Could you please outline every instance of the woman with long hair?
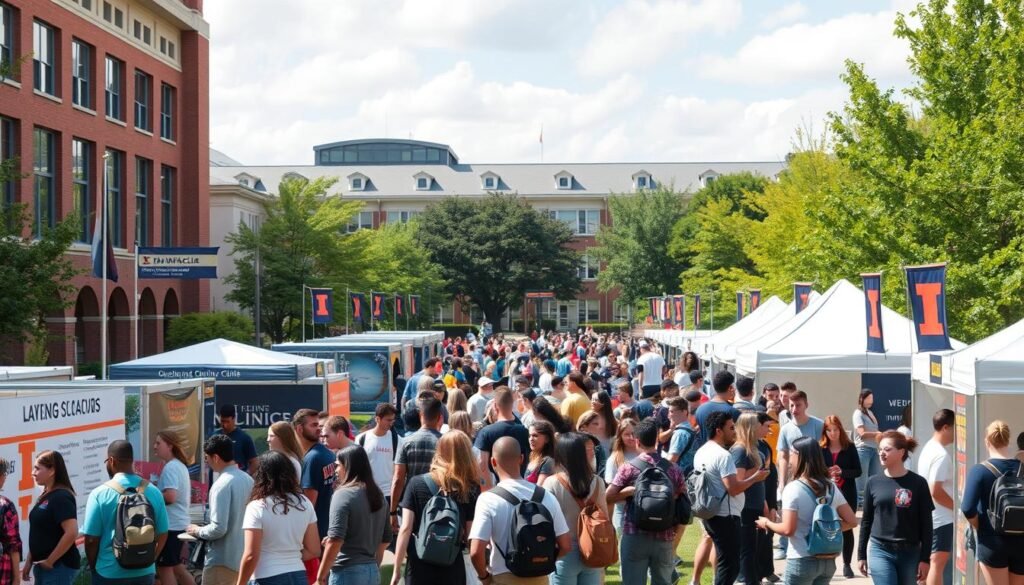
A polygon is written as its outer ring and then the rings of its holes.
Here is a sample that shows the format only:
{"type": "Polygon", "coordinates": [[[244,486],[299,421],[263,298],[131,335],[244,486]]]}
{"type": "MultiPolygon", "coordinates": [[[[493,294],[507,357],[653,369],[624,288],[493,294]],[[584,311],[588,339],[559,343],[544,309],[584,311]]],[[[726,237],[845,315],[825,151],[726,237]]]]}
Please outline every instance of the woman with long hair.
{"type": "Polygon", "coordinates": [[[850,529],[858,524],[855,513],[831,480],[831,475],[825,465],[819,442],[809,437],[800,437],[791,445],[797,459],[796,472],[793,480],[783,489],[782,502],[782,520],[778,522],[762,517],[757,520],[757,527],[789,538],[783,582],[787,585],[826,585],[835,573],[836,565],[833,558],[818,558],[808,553],[808,536],[819,499],[823,498],[838,514],[842,522],[842,529],[850,529]]]}
{"type": "Polygon", "coordinates": [[[865,488],[858,556],[860,573],[870,575],[875,585],[912,585],[925,580],[929,572],[932,540],[932,520],[931,513],[934,508],[929,485],[926,479],[907,469],[906,463],[917,444],[915,440],[897,431],[884,431],[879,438],[879,457],[883,472],[869,479],[865,488]]]}
{"type": "Polygon", "coordinates": [[[589,453],[589,458],[595,470],[599,475],[603,475],[608,457],[608,449],[605,445],[610,445],[610,441],[605,430],[603,417],[599,414],[593,411],[586,411],[580,416],[576,426],[576,431],[587,435],[593,441],[593,447],[589,453]]]}
{"type": "MultiPolygon", "coordinates": [[[[464,412],[468,411],[467,403],[468,399],[466,394],[463,388],[467,386],[465,383],[458,388],[449,389],[446,406],[449,413],[449,417],[456,412],[464,412]]],[[[449,419],[449,426],[451,424],[449,419]]]]}
{"type": "Polygon", "coordinates": [[[251,579],[258,585],[308,585],[304,561],[319,557],[320,543],[314,506],[301,490],[291,462],[286,455],[275,451],[268,451],[260,455],[249,502],[246,506],[243,522],[244,547],[236,585],[247,585],[251,579]]]}
{"type": "Polygon", "coordinates": [[[878,420],[871,409],[874,401],[872,390],[865,388],[860,391],[858,399],[858,407],[853,414],[853,441],[857,451],[862,472],[856,479],[857,500],[850,505],[862,503],[864,488],[869,478],[881,472],[878,454],[878,438],[880,434],[878,420]]]}
{"type": "Polygon", "coordinates": [[[687,373],[692,371],[701,369],[701,361],[695,352],[691,351],[686,351],[682,357],[682,368],[687,373]]]}
{"type": "Polygon", "coordinates": [[[191,482],[187,466],[189,462],[184,452],[179,435],[175,431],[163,430],[157,433],[154,441],[153,450],[157,458],[164,462],[164,466],[160,474],[157,487],[163,495],[166,507],[168,522],[167,540],[156,563],[158,575],[162,585],[194,585],[194,578],[187,570],[181,558],[182,541],[178,539],[178,535],[182,534],[190,522],[191,482]]]}
{"type": "Polygon", "coordinates": [[[550,576],[550,585],[599,585],[604,569],[586,567],[582,561],[579,551],[578,521],[582,508],[591,503],[596,504],[607,519],[608,512],[605,494],[605,483],[588,462],[588,446],[591,442],[590,438],[580,433],[565,433],[559,435],[555,447],[555,456],[558,472],[543,483],[544,489],[553,494],[558,501],[573,540],[573,548],[556,562],[555,572],[550,576]]]}
{"type": "MultiPolygon", "coordinates": [[[[825,418],[823,434],[819,441],[825,463],[835,484],[839,488],[847,502],[857,502],[858,492],[855,481],[862,475],[859,453],[854,445],[849,439],[840,419],[836,416],[831,415],[825,418]]],[[[854,535],[852,529],[843,532],[843,574],[845,578],[854,578],[854,573],[851,565],[854,548],[854,535]]]]}
{"type": "MultiPolygon", "coordinates": [[[[19,578],[28,571],[18,569],[21,560],[22,540],[20,536],[19,513],[16,504],[4,496],[0,494],[0,525],[3,529],[0,533],[0,585],[19,585],[19,578]]],[[[13,469],[13,463],[0,457],[0,489],[3,489],[7,476],[13,469]]],[[[26,563],[26,567],[32,566],[26,563]]]]}
{"type": "Polygon", "coordinates": [[[35,459],[32,470],[33,479],[42,489],[29,514],[29,551],[24,561],[21,580],[28,581],[31,573],[39,585],[71,585],[80,568],[80,555],[75,544],[78,533],[77,504],[74,491],[64,459],[58,451],[48,450],[40,453],[35,459]]]}
{"type": "Polygon", "coordinates": [[[335,490],[331,497],[330,521],[316,582],[322,585],[329,581],[330,585],[380,585],[379,567],[385,550],[392,540],[392,531],[384,494],[374,480],[370,462],[365,450],[357,445],[350,445],[338,452],[336,469],[337,481],[335,490]]]}
{"type": "Polygon", "coordinates": [[[554,457],[555,439],[555,431],[551,424],[545,421],[536,421],[528,427],[530,451],[525,480],[541,486],[547,478],[554,473],[555,463],[554,457]]]}
{"type": "Polygon", "coordinates": [[[269,448],[287,456],[294,466],[297,477],[301,478],[302,461],[304,456],[295,431],[293,426],[289,422],[279,421],[272,424],[268,429],[267,438],[269,448]]]}
{"type": "MultiPolygon", "coordinates": [[[[618,423],[615,438],[613,439],[611,452],[605,467],[604,478],[606,485],[613,480],[619,468],[640,454],[634,432],[637,421],[633,418],[625,418],[618,423]]],[[[613,524],[618,532],[622,531],[625,501],[615,503],[612,518],[613,524]]]]}
{"type": "Polygon", "coordinates": [[[403,574],[401,570],[402,562],[407,559],[404,575],[405,585],[463,585],[467,582],[465,562],[461,554],[451,566],[444,567],[421,561],[418,557],[412,534],[419,529],[422,516],[431,498],[437,493],[442,493],[454,500],[459,510],[460,520],[463,524],[459,542],[464,547],[474,515],[476,500],[480,493],[479,468],[473,455],[469,438],[463,432],[448,432],[440,438],[428,473],[411,478],[400,503],[402,510],[402,521],[396,544],[394,567],[391,585],[397,585],[403,574]]]}
{"type": "Polygon", "coordinates": [[[989,517],[990,494],[998,475],[1019,474],[1021,462],[1013,457],[1010,446],[1010,429],[1004,421],[996,420],[989,424],[985,433],[985,442],[988,458],[970,468],[966,477],[964,494],[961,503],[961,511],[974,530],[977,547],[976,556],[987,585],[1018,585],[1024,582],[1024,537],[996,534],[989,517]]]}
{"type": "Polygon", "coordinates": [[[592,393],[591,398],[591,406],[593,411],[597,413],[602,417],[604,424],[605,436],[600,438],[605,449],[610,451],[611,441],[614,437],[617,426],[617,421],[614,415],[612,401],[610,395],[604,391],[597,391],[592,393]]]}
{"type": "Polygon", "coordinates": [[[571,432],[572,428],[562,416],[557,408],[551,404],[546,397],[541,396],[536,398],[533,403],[535,421],[540,420],[546,421],[552,425],[556,433],[571,432]]]}
{"type": "MultiPolygon", "coordinates": [[[[757,547],[758,543],[756,521],[763,513],[766,499],[765,481],[759,481],[750,485],[744,492],[744,504],[740,513],[739,548],[740,573],[747,583],[759,583],[757,547]]],[[[757,413],[748,412],[741,415],[736,423],[736,440],[730,449],[730,455],[736,467],[736,480],[742,482],[762,469],[770,469],[770,458],[759,448],[759,442],[764,433],[757,413]]]]}

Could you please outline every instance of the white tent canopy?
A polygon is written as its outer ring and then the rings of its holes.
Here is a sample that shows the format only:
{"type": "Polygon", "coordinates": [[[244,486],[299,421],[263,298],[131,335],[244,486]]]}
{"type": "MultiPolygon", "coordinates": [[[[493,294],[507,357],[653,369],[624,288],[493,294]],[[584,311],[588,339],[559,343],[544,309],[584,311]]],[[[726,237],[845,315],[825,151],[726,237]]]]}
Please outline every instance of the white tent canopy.
{"type": "Polygon", "coordinates": [[[942,366],[942,386],[952,387],[965,394],[1011,394],[1024,393],[1024,320],[964,348],[939,354],[922,353],[915,355],[914,379],[930,383],[929,368],[932,356],[941,356],[942,366]]]}
{"type": "Polygon", "coordinates": [[[216,339],[151,356],[110,366],[112,379],[159,379],[197,377],[213,377],[219,380],[285,380],[296,381],[311,377],[320,376],[331,371],[325,360],[266,350],[256,347],[223,339],[216,339]]]}
{"type": "Polygon", "coordinates": [[[746,338],[749,334],[786,311],[787,304],[775,295],[763,302],[755,310],[729,327],[721,331],[704,341],[704,345],[702,353],[704,358],[710,358],[714,356],[716,350],[746,338]]]}

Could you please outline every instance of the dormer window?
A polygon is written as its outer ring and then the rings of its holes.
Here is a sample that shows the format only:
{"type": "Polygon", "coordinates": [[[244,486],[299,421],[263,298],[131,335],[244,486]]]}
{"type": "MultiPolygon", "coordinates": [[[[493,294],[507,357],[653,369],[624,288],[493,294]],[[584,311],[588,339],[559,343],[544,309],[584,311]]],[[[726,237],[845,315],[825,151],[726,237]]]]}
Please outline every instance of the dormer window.
{"type": "Polygon", "coordinates": [[[348,174],[349,186],[349,191],[361,191],[365,190],[368,182],[369,182],[369,178],[361,173],[356,173],[348,174]]]}
{"type": "Polygon", "coordinates": [[[555,185],[557,189],[564,190],[572,189],[574,179],[572,174],[566,171],[562,171],[555,175],[555,185]]]}
{"type": "Polygon", "coordinates": [[[641,176],[637,177],[636,182],[638,188],[643,188],[647,187],[647,177],[645,176],[641,176]]]}
{"type": "Polygon", "coordinates": [[[720,174],[710,169],[708,169],[699,175],[700,183],[702,187],[707,187],[717,179],[720,175],[720,174]]]}
{"type": "Polygon", "coordinates": [[[417,178],[417,189],[421,190],[425,190],[429,188],[429,179],[423,177],[417,178]]]}
{"type": "Polygon", "coordinates": [[[363,179],[358,177],[352,179],[351,184],[352,190],[362,190],[363,186],[363,179]]]}
{"type": "Polygon", "coordinates": [[[484,180],[484,184],[485,188],[492,189],[496,186],[495,179],[492,177],[486,177],[484,180]]]}
{"type": "Polygon", "coordinates": [[[307,180],[306,177],[296,172],[288,172],[283,175],[282,180],[307,180]]]}
{"type": "Polygon", "coordinates": [[[495,173],[489,171],[481,174],[481,185],[482,189],[490,191],[497,190],[500,188],[500,176],[495,173]]]}
{"type": "Polygon", "coordinates": [[[429,174],[425,172],[421,172],[414,175],[415,185],[415,189],[421,191],[430,190],[433,186],[434,178],[429,174]]]}
{"type": "Polygon", "coordinates": [[[644,170],[640,170],[632,175],[634,190],[639,190],[648,189],[653,187],[653,182],[650,173],[644,170]]]}
{"type": "Polygon", "coordinates": [[[240,185],[247,187],[252,188],[259,182],[259,178],[247,173],[240,173],[234,177],[240,185]]]}

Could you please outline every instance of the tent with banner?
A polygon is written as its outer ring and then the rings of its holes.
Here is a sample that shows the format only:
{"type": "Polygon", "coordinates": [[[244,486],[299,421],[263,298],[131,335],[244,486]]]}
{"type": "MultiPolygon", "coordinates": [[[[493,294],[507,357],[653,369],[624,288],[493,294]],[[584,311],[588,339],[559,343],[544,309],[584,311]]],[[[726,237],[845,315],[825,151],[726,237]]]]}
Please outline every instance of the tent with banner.
{"type": "Polygon", "coordinates": [[[705,341],[717,332],[710,330],[646,329],[644,333],[644,337],[658,343],[665,360],[670,367],[678,361],[686,351],[692,351],[698,354],[705,341]]]}
{"type": "MultiPolygon", "coordinates": [[[[986,457],[985,442],[985,428],[989,422],[999,419],[1005,421],[1011,429],[1011,451],[1013,439],[1024,427],[1024,319],[1011,326],[971,345],[958,350],[915,354],[913,367],[914,428],[930,431],[932,415],[941,408],[953,410],[956,415],[954,453],[956,487],[954,495],[955,508],[959,510],[967,470],[986,457]]],[[[964,545],[965,520],[961,514],[956,514],[954,570],[964,576],[964,581],[954,575],[954,582],[971,585],[981,582],[976,572],[977,564],[973,555],[964,545]]],[[[925,437],[924,432],[917,432],[919,440],[925,437]]]]}

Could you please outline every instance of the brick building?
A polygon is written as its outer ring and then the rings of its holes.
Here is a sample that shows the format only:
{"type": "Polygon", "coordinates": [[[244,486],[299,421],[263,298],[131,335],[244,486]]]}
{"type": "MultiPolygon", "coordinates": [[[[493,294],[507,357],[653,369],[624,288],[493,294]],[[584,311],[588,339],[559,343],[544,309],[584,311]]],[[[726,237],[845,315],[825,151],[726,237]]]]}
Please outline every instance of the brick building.
{"type": "Polygon", "coordinates": [[[49,349],[52,364],[78,364],[100,360],[100,302],[108,303],[110,363],[134,358],[136,341],[140,357],[162,351],[166,320],[183,313],[209,310],[209,286],[205,281],[141,280],[136,292],[132,276],[136,241],[143,246],[200,246],[209,242],[209,27],[202,15],[202,0],[0,0],[0,58],[14,65],[14,75],[0,82],[0,158],[19,157],[24,178],[0,185],[4,205],[19,201],[31,210],[33,234],[77,210],[81,216],[80,236],[68,254],[76,267],[84,272],[72,281],[77,290],[72,305],[61,314],[46,316],[52,339],[49,349]],[[101,299],[101,281],[91,275],[90,243],[105,186],[119,281],[108,283],[107,299],[101,299]],[[139,320],[135,322],[130,300],[137,295],[139,320]]]}

